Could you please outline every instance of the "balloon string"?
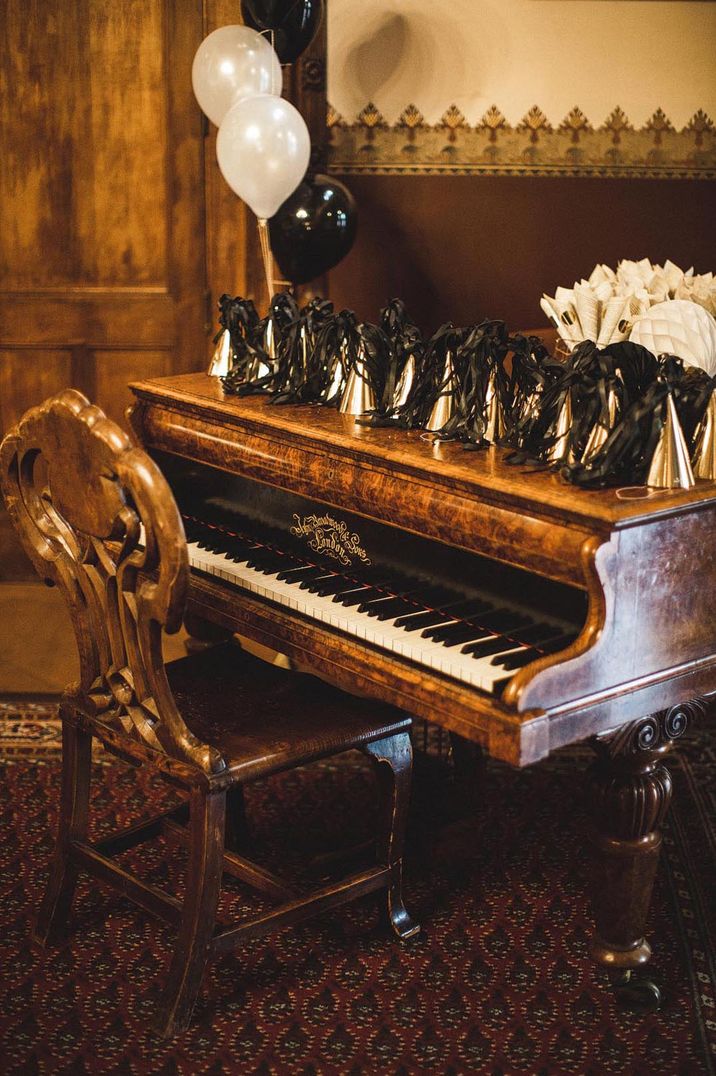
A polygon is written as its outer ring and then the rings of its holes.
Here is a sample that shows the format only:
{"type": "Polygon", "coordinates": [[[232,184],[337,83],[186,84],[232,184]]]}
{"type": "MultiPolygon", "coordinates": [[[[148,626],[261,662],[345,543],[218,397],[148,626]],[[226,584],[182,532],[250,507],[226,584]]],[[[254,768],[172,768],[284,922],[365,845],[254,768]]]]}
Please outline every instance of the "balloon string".
{"type": "Polygon", "coordinates": [[[268,222],[266,218],[258,219],[258,226],[260,243],[263,262],[269,302],[270,303],[274,293],[274,272],[273,259],[268,230],[268,222]]]}

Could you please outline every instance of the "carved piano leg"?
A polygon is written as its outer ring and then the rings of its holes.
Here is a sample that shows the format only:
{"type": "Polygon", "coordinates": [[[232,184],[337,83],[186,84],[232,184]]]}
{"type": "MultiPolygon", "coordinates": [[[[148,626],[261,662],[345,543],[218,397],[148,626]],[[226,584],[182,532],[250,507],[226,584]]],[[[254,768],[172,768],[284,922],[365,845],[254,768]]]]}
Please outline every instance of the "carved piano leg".
{"type": "Polygon", "coordinates": [[[593,837],[596,853],[593,899],[596,932],[592,945],[592,957],[610,971],[621,1003],[629,1007],[657,1008],[661,999],[659,988],[649,979],[636,977],[635,971],[648,963],[652,950],[644,935],[645,927],[662,840],[660,829],[669,808],[672,792],[671,776],[663,761],[676,739],[682,736],[692,718],[702,712],[703,704],[696,700],[629,723],[614,733],[594,738],[592,743],[598,757],[589,772],[594,828],[593,837]]]}

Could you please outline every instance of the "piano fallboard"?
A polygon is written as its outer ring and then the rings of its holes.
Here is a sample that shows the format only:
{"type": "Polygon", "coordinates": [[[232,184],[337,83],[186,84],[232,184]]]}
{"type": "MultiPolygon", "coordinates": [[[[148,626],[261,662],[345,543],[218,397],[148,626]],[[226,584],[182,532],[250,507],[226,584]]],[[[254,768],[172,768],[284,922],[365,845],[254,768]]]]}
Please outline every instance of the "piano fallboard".
{"type": "Polygon", "coordinates": [[[499,448],[469,453],[457,444],[434,444],[417,432],[362,427],[349,418],[319,407],[280,407],[263,398],[226,398],[218,382],[199,373],[138,383],[132,387],[137,399],[132,418],[139,440],[159,458],[197,464],[346,513],[368,533],[375,524],[470,554],[477,560],[530,573],[566,592],[583,592],[585,612],[578,637],[564,651],[546,655],[517,672],[499,699],[387,653],[199,573],[193,579],[190,600],[194,611],[285,652],[343,686],[383,698],[485,744],[493,755],[517,764],[532,762],[556,747],[617,726],[623,721],[716,690],[716,624],[710,597],[716,574],[716,485],[703,483],[690,491],[656,491],[626,499],[616,491],[586,491],[569,486],[556,475],[509,466],[499,448]]]}

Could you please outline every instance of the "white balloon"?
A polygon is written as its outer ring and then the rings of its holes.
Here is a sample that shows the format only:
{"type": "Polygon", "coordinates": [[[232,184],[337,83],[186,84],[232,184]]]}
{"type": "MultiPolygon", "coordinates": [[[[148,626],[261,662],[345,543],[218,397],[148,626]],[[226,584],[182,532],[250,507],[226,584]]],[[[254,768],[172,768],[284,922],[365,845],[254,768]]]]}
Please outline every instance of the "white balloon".
{"type": "Polygon", "coordinates": [[[230,107],[239,100],[261,94],[281,94],[282,74],[278,58],[268,39],[249,27],[238,25],[228,25],[217,29],[203,40],[196,52],[192,67],[192,83],[195,95],[202,110],[218,127],[230,107]]]}
{"type": "Polygon", "coordinates": [[[224,178],[235,193],[246,202],[260,220],[274,215],[283,202],[290,196],[304,178],[310,158],[310,136],[305,122],[293,105],[277,96],[265,95],[245,99],[236,103],[227,113],[219,129],[216,146],[218,163],[224,178]]]}

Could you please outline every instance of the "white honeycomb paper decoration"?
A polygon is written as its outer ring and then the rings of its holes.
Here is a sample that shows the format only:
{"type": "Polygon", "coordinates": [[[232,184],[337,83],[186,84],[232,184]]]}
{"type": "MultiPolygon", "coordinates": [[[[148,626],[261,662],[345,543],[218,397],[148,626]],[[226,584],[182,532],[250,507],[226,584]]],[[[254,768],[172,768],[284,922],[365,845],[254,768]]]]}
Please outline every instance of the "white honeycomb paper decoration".
{"type": "Polygon", "coordinates": [[[710,376],[716,375],[716,320],[706,309],[694,302],[682,299],[675,299],[656,304],[649,309],[636,320],[630,334],[629,340],[646,348],[656,356],[667,354],[681,358],[686,364],[702,368],[710,376]]]}

